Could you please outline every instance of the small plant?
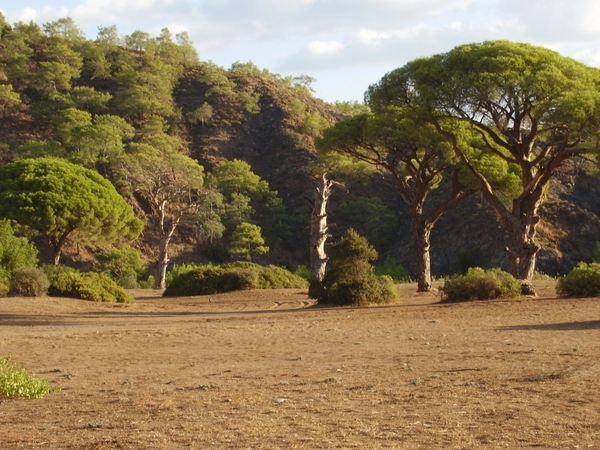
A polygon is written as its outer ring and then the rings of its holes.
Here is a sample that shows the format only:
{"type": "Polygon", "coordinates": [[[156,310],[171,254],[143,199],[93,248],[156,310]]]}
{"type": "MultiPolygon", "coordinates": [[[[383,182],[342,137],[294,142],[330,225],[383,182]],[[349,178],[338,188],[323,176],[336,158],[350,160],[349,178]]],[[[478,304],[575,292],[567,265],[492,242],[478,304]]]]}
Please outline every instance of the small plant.
{"type": "Polygon", "coordinates": [[[368,262],[377,258],[377,252],[364,237],[360,236],[356,231],[350,229],[342,239],[331,245],[329,250],[332,268],[327,271],[321,283],[312,282],[309,291],[310,296],[317,299],[321,304],[340,305],[364,305],[378,303],[389,303],[398,299],[398,293],[391,277],[387,275],[381,276],[376,276],[373,266],[368,262]]]}
{"type": "Polygon", "coordinates": [[[237,290],[258,289],[303,288],[308,287],[308,283],[302,278],[281,267],[273,266],[264,267],[250,262],[239,261],[234,263],[217,266],[212,265],[198,266],[192,269],[184,271],[172,279],[163,296],[182,296],[205,295],[237,290]]]}
{"type": "Polygon", "coordinates": [[[23,267],[15,270],[10,281],[10,294],[17,296],[30,297],[39,297],[47,294],[50,283],[48,278],[42,269],[34,267],[23,267]]]}
{"type": "Polygon", "coordinates": [[[142,280],[138,282],[138,287],[142,289],[153,289],[155,285],[155,278],[153,275],[149,275],[151,276],[148,276],[147,280],[142,280]]]}
{"type": "Polygon", "coordinates": [[[11,355],[0,359],[0,397],[18,397],[31,399],[40,398],[49,393],[60,391],[60,386],[52,388],[47,381],[38,379],[32,374],[27,373],[24,369],[19,369],[14,363],[10,363],[11,355]]]}
{"type": "Polygon", "coordinates": [[[600,263],[592,263],[588,264],[581,262],[565,276],[559,278],[556,289],[559,296],[566,297],[591,297],[600,296],[600,263]]]}
{"type": "Polygon", "coordinates": [[[98,261],[97,270],[109,276],[125,289],[132,289],[137,288],[137,280],[147,269],[146,264],[142,258],[140,252],[129,248],[121,248],[105,252],[97,253],[95,256],[98,261]]]}
{"type": "Polygon", "coordinates": [[[236,227],[231,237],[231,253],[237,254],[243,257],[249,261],[254,253],[257,255],[268,253],[269,247],[265,245],[265,242],[261,232],[261,227],[245,222],[243,222],[236,227]]]}
{"type": "Polygon", "coordinates": [[[34,244],[25,238],[15,236],[13,229],[7,220],[0,220],[0,281],[8,282],[11,278],[15,270],[22,267],[35,267],[38,263],[38,252],[34,244]]]}
{"type": "Polygon", "coordinates": [[[187,264],[177,264],[173,265],[166,275],[165,281],[167,288],[171,284],[173,280],[181,275],[201,267],[196,264],[191,263],[187,264]]]}
{"type": "Polygon", "coordinates": [[[294,274],[308,281],[308,282],[312,282],[314,280],[314,276],[310,268],[305,265],[299,265],[294,272],[294,274]]]}
{"type": "Polygon", "coordinates": [[[504,298],[516,297],[520,295],[521,289],[519,281],[511,275],[497,268],[486,270],[476,267],[468,269],[466,275],[456,275],[446,279],[440,290],[442,293],[442,301],[453,302],[475,300],[482,300],[504,298]]]}
{"type": "Polygon", "coordinates": [[[115,303],[132,303],[136,300],[114,281],[106,275],[95,273],[82,273],[78,272],[73,269],[51,270],[46,269],[49,274],[50,286],[47,293],[52,296],[58,296],[69,297],[93,301],[115,303]]]}
{"type": "Polygon", "coordinates": [[[375,267],[375,274],[379,276],[386,275],[392,278],[395,283],[410,282],[410,276],[407,270],[394,258],[388,255],[382,264],[375,267]]]}

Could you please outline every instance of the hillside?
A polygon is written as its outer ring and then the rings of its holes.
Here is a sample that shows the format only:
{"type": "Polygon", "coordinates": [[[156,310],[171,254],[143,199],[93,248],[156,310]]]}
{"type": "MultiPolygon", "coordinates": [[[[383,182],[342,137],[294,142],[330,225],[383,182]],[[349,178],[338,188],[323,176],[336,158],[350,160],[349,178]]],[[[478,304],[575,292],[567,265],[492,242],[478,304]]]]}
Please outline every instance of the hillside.
{"type": "MultiPolygon", "coordinates": [[[[226,200],[222,236],[201,234],[191,221],[185,221],[174,236],[171,249],[172,263],[227,258],[227,246],[233,227],[243,219],[260,224],[271,251],[258,262],[281,264],[291,268],[308,263],[308,224],[315,179],[310,163],[316,159],[314,140],[324,129],[348,115],[311,95],[309,77],[284,77],[260,69],[251,63],[234,63],[229,70],[199,59],[185,38],[172,39],[167,29],[158,37],[135,35],[118,38],[107,33],[103,38],[92,42],[70,32],[77,29],[67,18],[61,24],[66,32],[31,25],[6,28],[0,40],[0,113],[0,160],[3,164],[19,157],[49,155],[64,157],[96,169],[119,185],[118,175],[112,164],[127,152],[146,145],[163,152],[177,152],[191,156],[203,166],[206,173],[214,172],[222,162],[245,161],[254,175],[267,184],[261,193],[245,193],[246,203],[236,206],[234,196],[226,200]],[[236,207],[243,211],[233,220],[231,210],[236,207]],[[113,128],[100,128],[101,121],[112,124],[113,128]]],[[[540,251],[538,270],[551,275],[565,273],[579,261],[590,261],[600,230],[600,181],[571,162],[559,171],[547,194],[539,230],[540,251]]],[[[407,207],[377,173],[349,163],[331,173],[349,187],[350,195],[335,194],[329,206],[332,240],[351,226],[367,236],[383,257],[393,256],[415,276],[415,252],[407,207]]],[[[444,215],[432,234],[432,267],[434,275],[448,275],[472,265],[504,267],[507,237],[494,214],[477,194],[444,215]]],[[[159,236],[147,197],[123,192],[147,224],[143,236],[133,244],[150,262],[156,259],[159,236]]],[[[74,244],[67,248],[67,260],[74,264],[91,264],[94,258],[89,250],[74,244]]]]}

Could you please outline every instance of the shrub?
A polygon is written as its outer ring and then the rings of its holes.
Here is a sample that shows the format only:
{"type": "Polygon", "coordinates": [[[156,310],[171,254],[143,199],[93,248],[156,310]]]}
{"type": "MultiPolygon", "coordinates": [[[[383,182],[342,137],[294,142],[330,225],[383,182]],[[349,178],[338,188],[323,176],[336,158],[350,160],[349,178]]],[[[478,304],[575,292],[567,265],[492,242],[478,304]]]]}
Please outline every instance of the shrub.
{"type": "Polygon", "coordinates": [[[511,275],[497,268],[486,270],[476,267],[468,269],[466,275],[456,275],[446,279],[440,290],[442,294],[442,301],[453,302],[475,300],[480,300],[515,297],[520,295],[521,291],[521,287],[519,281],[511,275]]]}
{"type": "Polygon", "coordinates": [[[305,265],[299,265],[294,272],[294,274],[308,281],[308,282],[312,282],[314,280],[314,276],[310,268],[305,265]]]}
{"type": "Polygon", "coordinates": [[[205,295],[238,290],[252,289],[256,287],[257,279],[256,273],[251,270],[239,268],[240,269],[228,269],[223,267],[213,266],[201,266],[189,271],[183,273],[174,278],[164,291],[163,296],[184,296],[205,295]]]}
{"type": "Polygon", "coordinates": [[[46,394],[60,390],[60,386],[51,388],[48,382],[43,380],[38,379],[33,375],[28,373],[24,370],[19,368],[14,364],[10,363],[11,357],[10,354],[8,357],[0,358],[0,397],[20,397],[32,399],[42,397],[46,394]]]}
{"type": "Polygon", "coordinates": [[[25,238],[15,236],[13,229],[8,221],[4,220],[0,220],[0,279],[6,282],[11,279],[14,271],[22,267],[35,267],[38,263],[38,252],[34,244],[25,238]]]}
{"type": "Polygon", "coordinates": [[[556,288],[558,295],[564,297],[591,297],[600,296],[600,263],[592,263],[588,264],[581,262],[566,275],[559,278],[556,288]]]}
{"type": "Polygon", "coordinates": [[[305,280],[280,267],[272,266],[265,267],[249,262],[238,261],[220,266],[207,265],[203,266],[198,266],[193,269],[183,272],[174,278],[165,291],[163,296],[184,296],[205,295],[238,290],[257,289],[305,288],[309,285],[305,280]]]}
{"type": "Polygon", "coordinates": [[[7,281],[0,279],[0,297],[3,297],[7,295],[10,289],[10,287],[8,281],[7,281]]]}
{"type": "Polygon", "coordinates": [[[257,288],[262,289],[273,289],[296,288],[308,288],[308,282],[303,278],[298,276],[283,268],[271,265],[269,266],[260,268],[258,273],[257,288]]]}
{"type": "Polygon", "coordinates": [[[361,305],[387,303],[397,300],[398,294],[391,277],[387,275],[381,276],[376,275],[373,266],[368,262],[377,258],[377,251],[369,245],[368,241],[353,230],[349,230],[341,240],[331,245],[329,250],[332,268],[327,271],[321,283],[312,282],[309,291],[309,296],[317,299],[321,304],[338,305],[361,305]]]}
{"type": "Polygon", "coordinates": [[[124,288],[129,289],[137,288],[137,279],[148,269],[139,251],[128,248],[119,248],[107,252],[97,253],[95,256],[98,261],[96,268],[102,273],[108,275],[124,288]]]}
{"type": "Polygon", "coordinates": [[[177,264],[173,265],[166,275],[165,280],[166,286],[168,287],[174,279],[183,274],[194,270],[199,267],[201,267],[196,264],[191,263],[189,264],[177,264]]]}
{"type": "Polygon", "coordinates": [[[23,267],[14,271],[13,275],[10,281],[10,294],[17,296],[32,297],[39,297],[47,294],[50,283],[48,278],[42,269],[34,267],[23,267]]]}
{"type": "Polygon", "coordinates": [[[381,265],[375,267],[375,274],[381,276],[386,275],[392,278],[393,281],[397,283],[406,282],[410,282],[410,276],[407,270],[394,258],[388,255],[384,261],[381,265]]]}
{"type": "Polygon", "coordinates": [[[155,286],[155,278],[153,275],[149,275],[151,276],[148,276],[147,280],[138,282],[138,287],[142,289],[153,289],[155,286]]]}
{"type": "Polygon", "coordinates": [[[51,271],[48,272],[53,272],[49,277],[50,281],[50,286],[47,293],[52,296],[58,296],[69,297],[93,301],[115,303],[134,303],[133,297],[114,281],[106,275],[97,273],[80,273],[72,269],[51,271]]]}

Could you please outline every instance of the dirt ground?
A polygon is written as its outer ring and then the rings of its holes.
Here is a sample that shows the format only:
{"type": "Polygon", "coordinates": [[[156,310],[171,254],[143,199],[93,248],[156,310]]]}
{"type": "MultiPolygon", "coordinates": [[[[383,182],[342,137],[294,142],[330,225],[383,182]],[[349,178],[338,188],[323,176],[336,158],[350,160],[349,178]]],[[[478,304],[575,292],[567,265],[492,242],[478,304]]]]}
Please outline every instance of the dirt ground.
{"type": "Polygon", "coordinates": [[[442,305],[433,294],[417,294],[415,285],[400,285],[402,300],[395,306],[364,308],[316,308],[305,290],[250,291],[204,297],[162,298],[153,291],[135,291],[136,305],[107,305],[69,299],[0,298],[0,357],[12,354],[14,362],[63,389],[38,400],[0,399],[0,449],[12,449],[422,449],[523,448],[560,449],[600,448],[600,299],[555,299],[554,282],[537,282],[539,297],[442,305]]]}

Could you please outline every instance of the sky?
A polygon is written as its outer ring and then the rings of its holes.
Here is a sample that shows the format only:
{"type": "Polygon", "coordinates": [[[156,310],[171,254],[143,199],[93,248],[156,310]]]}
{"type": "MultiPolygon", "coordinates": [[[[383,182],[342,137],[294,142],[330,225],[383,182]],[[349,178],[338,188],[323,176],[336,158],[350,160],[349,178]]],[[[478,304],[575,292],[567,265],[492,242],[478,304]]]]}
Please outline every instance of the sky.
{"type": "Polygon", "coordinates": [[[317,80],[312,86],[317,97],[329,102],[340,101],[362,101],[365,90],[388,72],[416,58],[446,52],[458,45],[488,40],[503,39],[543,46],[592,66],[600,67],[600,2],[596,0],[261,0],[36,0],[30,1],[0,0],[0,9],[9,23],[33,21],[39,25],[70,16],[89,39],[95,39],[99,26],[115,26],[122,37],[140,29],[156,37],[165,26],[174,34],[187,30],[202,60],[209,60],[228,69],[236,61],[252,61],[259,67],[283,75],[309,75],[317,80]]]}

